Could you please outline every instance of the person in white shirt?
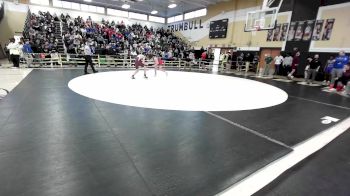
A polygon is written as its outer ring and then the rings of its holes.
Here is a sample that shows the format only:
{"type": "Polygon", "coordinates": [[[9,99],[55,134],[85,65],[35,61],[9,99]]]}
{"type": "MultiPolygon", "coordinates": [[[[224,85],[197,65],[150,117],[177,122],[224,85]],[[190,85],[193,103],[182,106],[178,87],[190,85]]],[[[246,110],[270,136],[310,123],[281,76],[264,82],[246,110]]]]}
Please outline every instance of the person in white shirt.
{"type": "Polygon", "coordinates": [[[281,54],[279,55],[274,58],[275,66],[275,75],[279,75],[280,73],[280,71],[281,65],[284,59],[282,55],[281,54]]]}
{"type": "Polygon", "coordinates": [[[19,43],[15,43],[15,39],[11,37],[10,42],[7,46],[7,48],[9,51],[10,56],[11,60],[13,63],[14,68],[19,68],[20,56],[20,54],[22,50],[22,45],[19,43]]]}
{"type": "Polygon", "coordinates": [[[284,73],[285,74],[291,71],[291,67],[293,60],[293,59],[292,55],[288,53],[286,57],[285,57],[283,61],[284,73]]]}
{"type": "Polygon", "coordinates": [[[87,70],[89,63],[93,71],[93,73],[97,73],[99,71],[95,70],[92,60],[93,50],[91,48],[90,44],[91,44],[90,42],[86,42],[84,48],[85,61],[84,74],[89,74],[89,72],[87,70]]]}

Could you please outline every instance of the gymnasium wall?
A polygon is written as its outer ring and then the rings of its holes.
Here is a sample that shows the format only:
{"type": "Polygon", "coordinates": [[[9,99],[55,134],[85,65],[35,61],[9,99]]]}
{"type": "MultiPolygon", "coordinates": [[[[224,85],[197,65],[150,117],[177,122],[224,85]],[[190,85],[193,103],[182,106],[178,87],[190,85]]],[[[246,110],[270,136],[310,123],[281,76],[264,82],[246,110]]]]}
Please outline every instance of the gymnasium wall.
{"type": "Polygon", "coordinates": [[[334,5],[320,7],[317,16],[317,20],[322,19],[327,20],[325,19],[330,19],[334,18],[335,20],[330,40],[325,41],[319,40],[321,41],[311,41],[310,48],[309,52],[337,52],[342,49],[350,53],[350,38],[349,34],[350,30],[350,3],[343,3],[334,5]]]}
{"type": "Polygon", "coordinates": [[[15,32],[22,32],[24,27],[24,23],[26,18],[28,9],[27,5],[19,4],[17,5],[13,3],[5,1],[5,5],[4,16],[0,23],[0,32],[1,30],[0,37],[0,42],[3,47],[8,41],[9,39],[15,35],[15,32]]]}
{"type": "MultiPolygon", "coordinates": [[[[227,46],[236,46],[242,48],[242,50],[247,50],[251,49],[253,50],[258,47],[276,47],[283,48],[286,43],[281,41],[269,42],[266,41],[267,35],[267,31],[253,32],[244,32],[244,28],[247,12],[261,9],[262,0],[231,0],[227,2],[222,2],[208,7],[207,16],[187,20],[187,22],[195,21],[202,24],[203,28],[199,28],[194,30],[181,31],[177,31],[176,34],[187,39],[190,43],[196,47],[200,47],[202,46],[206,47],[210,45],[227,46]],[[210,21],[219,20],[229,18],[227,37],[219,39],[209,39],[209,25],[210,21]]],[[[289,23],[291,15],[291,12],[284,12],[278,14],[278,23],[289,23]]],[[[175,25],[182,22],[167,24],[170,25],[175,25]]]]}

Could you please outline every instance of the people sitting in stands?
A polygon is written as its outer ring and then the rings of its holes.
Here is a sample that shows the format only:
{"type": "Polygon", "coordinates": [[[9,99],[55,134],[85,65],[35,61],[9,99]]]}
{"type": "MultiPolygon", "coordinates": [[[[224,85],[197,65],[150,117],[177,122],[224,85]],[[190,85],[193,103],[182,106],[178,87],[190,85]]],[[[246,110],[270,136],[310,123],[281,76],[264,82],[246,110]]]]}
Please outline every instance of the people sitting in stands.
{"type": "Polygon", "coordinates": [[[28,36],[29,42],[33,47],[33,52],[36,53],[40,53],[42,52],[49,53],[53,50],[57,50],[58,44],[58,40],[55,36],[55,28],[54,21],[56,21],[60,19],[54,13],[53,17],[49,12],[44,13],[40,11],[38,15],[37,15],[33,13],[30,17],[28,35],[29,33],[29,38],[28,36]]]}

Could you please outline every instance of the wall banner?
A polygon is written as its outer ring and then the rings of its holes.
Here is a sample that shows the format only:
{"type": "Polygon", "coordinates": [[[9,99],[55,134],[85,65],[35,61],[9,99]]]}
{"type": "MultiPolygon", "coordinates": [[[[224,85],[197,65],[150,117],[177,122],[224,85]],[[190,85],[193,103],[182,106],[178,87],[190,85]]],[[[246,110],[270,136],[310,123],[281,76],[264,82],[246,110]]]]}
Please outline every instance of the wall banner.
{"type": "Polygon", "coordinates": [[[324,22],[324,20],[317,20],[315,24],[314,30],[313,31],[312,40],[316,41],[321,39],[321,34],[324,22]]]}
{"type": "Polygon", "coordinates": [[[285,23],[281,25],[283,26],[282,27],[280,39],[279,41],[286,41],[287,36],[288,28],[289,23],[285,23]]]}
{"type": "Polygon", "coordinates": [[[314,26],[315,22],[314,20],[309,20],[306,22],[306,26],[304,31],[302,40],[305,41],[309,41],[311,39],[314,26]]]}
{"type": "Polygon", "coordinates": [[[199,29],[203,29],[205,27],[202,25],[202,21],[201,18],[198,22],[197,20],[191,21],[187,21],[175,24],[169,25],[168,24],[168,29],[172,31],[170,32],[179,31],[183,31],[199,29]]]}
{"type": "Polygon", "coordinates": [[[333,29],[334,24],[335,20],[336,19],[327,19],[324,29],[323,33],[322,40],[330,40],[332,31],[333,29]]]}
{"type": "Polygon", "coordinates": [[[295,34],[296,22],[291,22],[290,24],[290,28],[289,28],[287,41],[293,41],[294,39],[295,34]]]}
{"type": "Polygon", "coordinates": [[[297,25],[296,31],[295,32],[294,41],[299,41],[301,40],[305,29],[305,25],[306,21],[299,21],[297,25]]]}
{"type": "Polygon", "coordinates": [[[267,41],[269,42],[273,40],[273,34],[274,36],[273,32],[274,30],[273,29],[269,29],[267,35],[267,41]]]}
{"type": "Polygon", "coordinates": [[[281,28],[281,24],[276,24],[274,31],[273,40],[274,41],[279,41],[280,40],[281,28]]]}

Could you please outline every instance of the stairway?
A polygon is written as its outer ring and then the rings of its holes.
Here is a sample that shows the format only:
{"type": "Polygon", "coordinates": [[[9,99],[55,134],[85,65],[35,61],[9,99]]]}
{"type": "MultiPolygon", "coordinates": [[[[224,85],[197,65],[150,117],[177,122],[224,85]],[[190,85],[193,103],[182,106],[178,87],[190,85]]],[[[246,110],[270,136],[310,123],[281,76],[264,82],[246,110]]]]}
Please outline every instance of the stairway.
{"type": "Polygon", "coordinates": [[[65,53],[65,49],[63,40],[61,27],[61,23],[60,21],[56,21],[54,22],[55,28],[55,37],[58,41],[58,52],[61,53],[65,53]]]}
{"type": "Polygon", "coordinates": [[[69,30],[68,24],[66,22],[62,22],[62,28],[63,32],[68,32],[69,30]]]}

